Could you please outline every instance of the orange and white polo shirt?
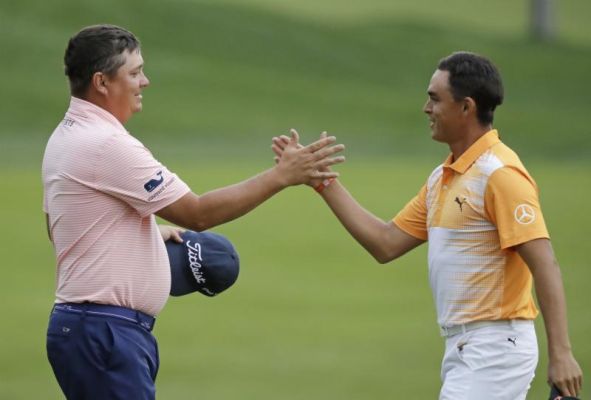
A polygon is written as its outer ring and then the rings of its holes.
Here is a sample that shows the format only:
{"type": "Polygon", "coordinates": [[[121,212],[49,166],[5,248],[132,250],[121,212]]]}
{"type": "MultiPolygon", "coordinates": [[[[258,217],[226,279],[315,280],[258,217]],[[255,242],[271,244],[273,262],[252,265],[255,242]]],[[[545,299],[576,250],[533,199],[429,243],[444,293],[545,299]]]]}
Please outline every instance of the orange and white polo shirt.
{"type": "Polygon", "coordinates": [[[434,170],[415,198],[411,200],[393,220],[395,224],[410,235],[429,242],[428,258],[430,282],[437,310],[438,325],[446,327],[481,320],[534,319],[538,313],[532,295],[532,276],[527,266],[513,247],[534,239],[549,237],[539,204],[537,185],[514,152],[500,141],[496,130],[492,130],[481,137],[453,163],[451,154],[445,162],[434,170]]]}

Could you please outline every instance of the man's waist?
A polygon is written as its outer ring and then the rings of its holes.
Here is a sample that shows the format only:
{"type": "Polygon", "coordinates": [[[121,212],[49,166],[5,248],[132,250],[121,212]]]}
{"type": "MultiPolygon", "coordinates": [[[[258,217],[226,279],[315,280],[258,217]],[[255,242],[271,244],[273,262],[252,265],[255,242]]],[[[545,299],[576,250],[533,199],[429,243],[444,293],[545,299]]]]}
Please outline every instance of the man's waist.
{"type": "Polygon", "coordinates": [[[73,313],[92,316],[114,318],[123,320],[137,324],[151,331],[153,329],[155,322],[155,317],[134,309],[119,306],[84,302],[86,303],[56,303],[53,308],[53,312],[62,312],[73,313]]]}
{"type": "Polygon", "coordinates": [[[523,324],[528,324],[533,325],[533,320],[525,319],[506,319],[504,320],[481,320],[448,326],[440,326],[440,332],[441,336],[449,338],[458,334],[464,333],[478,329],[491,326],[511,326],[523,324]]]}

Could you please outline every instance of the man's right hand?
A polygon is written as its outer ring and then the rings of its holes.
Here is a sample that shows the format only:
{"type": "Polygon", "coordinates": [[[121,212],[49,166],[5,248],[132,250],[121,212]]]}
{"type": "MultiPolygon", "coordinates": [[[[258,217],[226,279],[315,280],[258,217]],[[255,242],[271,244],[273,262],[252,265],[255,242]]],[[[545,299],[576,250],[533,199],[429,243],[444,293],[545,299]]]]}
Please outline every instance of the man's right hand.
{"type": "Polygon", "coordinates": [[[316,181],[321,181],[325,179],[334,178],[339,176],[338,172],[331,171],[328,167],[345,161],[345,156],[330,157],[344,149],[344,145],[340,144],[333,145],[337,139],[333,136],[327,137],[324,135],[318,140],[306,146],[302,146],[299,142],[299,136],[296,130],[292,129],[290,138],[283,136],[280,138],[274,138],[274,144],[273,149],[277,156],[275,170],[284,185],[289,186],[305,183],[311,185],[316,181]]]}

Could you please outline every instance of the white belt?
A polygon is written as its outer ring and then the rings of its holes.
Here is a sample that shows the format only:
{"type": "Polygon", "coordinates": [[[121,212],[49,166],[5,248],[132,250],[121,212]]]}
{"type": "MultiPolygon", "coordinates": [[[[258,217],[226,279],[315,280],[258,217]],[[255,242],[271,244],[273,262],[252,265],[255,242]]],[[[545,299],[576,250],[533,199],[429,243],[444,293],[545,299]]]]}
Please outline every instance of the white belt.
{"type": "Polygon", "coordinates": [[[505,326],[511,326],[515,324],[519,324],[524,323],[532,324],[534,322],[531,320],[496,320],[492,321],[478,321],[470,322],[463,324],[456,325],[448,327],[440,327],[440,333],[442,337],[451,337],[458,334],[463,333],[474,330],[480,328],[490,326],[500,325],[505,326]]]}

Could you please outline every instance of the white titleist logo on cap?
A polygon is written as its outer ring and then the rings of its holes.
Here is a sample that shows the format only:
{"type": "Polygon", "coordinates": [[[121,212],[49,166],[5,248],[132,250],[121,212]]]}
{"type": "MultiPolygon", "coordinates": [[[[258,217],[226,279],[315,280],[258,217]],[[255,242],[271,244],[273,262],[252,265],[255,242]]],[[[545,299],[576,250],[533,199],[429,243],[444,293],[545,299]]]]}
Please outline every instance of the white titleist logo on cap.
{"type": "Polygon", "coordinates": [[[201,247],[199,243],[192,245],[190,241],[185,242],[189,251],[187,252],[191,270],[197,282],[201,284],[205,283],[206,281],[201,270],[202,266],[201,261],[202,263],[201,254],[201,247]]]}

